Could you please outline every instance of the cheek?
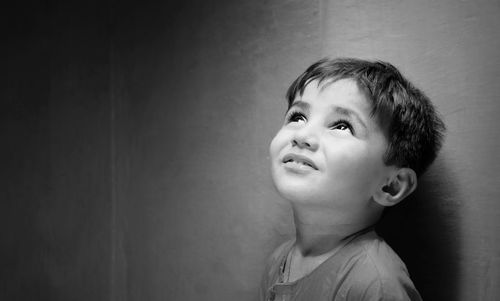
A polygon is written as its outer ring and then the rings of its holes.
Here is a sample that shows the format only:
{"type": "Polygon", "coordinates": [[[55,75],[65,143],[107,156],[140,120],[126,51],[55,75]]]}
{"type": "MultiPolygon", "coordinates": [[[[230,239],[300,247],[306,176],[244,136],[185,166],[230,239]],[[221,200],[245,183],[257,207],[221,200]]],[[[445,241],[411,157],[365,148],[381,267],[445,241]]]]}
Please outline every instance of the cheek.
{"type": "Polygon", "coordinates": [[[276,158],[279,154],[280,151],[283,147],[286,142],[286,136],[282,129],[275,135],[270,144],[269,149],[270,156],[272,160],[276,158]]]}
{"type": "Polygon", "coordinates": [[[333,180],[346,186],[347,191],[356,191],[368,193],[371,193],[378,185],[384,169],[383,161],[377,152],[371,152],[367,149],[351,147],[348,152],[344,152],[337,154],[330,154],[329,165],[330,176],[333,180]]]}

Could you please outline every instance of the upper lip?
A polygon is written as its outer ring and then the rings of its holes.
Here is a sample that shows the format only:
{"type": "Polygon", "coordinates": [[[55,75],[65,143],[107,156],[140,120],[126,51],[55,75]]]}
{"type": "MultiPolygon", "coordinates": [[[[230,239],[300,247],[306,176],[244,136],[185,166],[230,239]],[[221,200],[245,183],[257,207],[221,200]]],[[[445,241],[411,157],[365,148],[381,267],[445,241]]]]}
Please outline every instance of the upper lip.
{"type": "Polygon", "coordinates": [[[291,161],[299,162],[310,166],[314,169],[318,169],[314,162],[309,158],[303,155],[293,153],[289,153],[284,156],[282,162],[285,163],[291,161]]]}

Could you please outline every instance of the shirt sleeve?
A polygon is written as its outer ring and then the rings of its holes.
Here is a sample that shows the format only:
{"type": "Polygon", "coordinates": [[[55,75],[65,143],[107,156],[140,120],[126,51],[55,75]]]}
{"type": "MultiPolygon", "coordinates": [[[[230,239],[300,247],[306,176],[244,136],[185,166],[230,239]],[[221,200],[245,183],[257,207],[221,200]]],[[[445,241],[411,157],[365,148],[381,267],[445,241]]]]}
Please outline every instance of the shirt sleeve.
{"type": "Polygon", "coordinates": [[[343,297],[338,300],[352,301],[356,300],[365,301],[421,301],[421,297],[413,286],[414,285],[401,282],[394,279],[384,280],[376,278],[369,281],[365,276],[364,279],[353,281],[343,288],[344,291],[339,294],[343,297]]]}
{"type": "Polygon", "coordinates": [[[405,265],[397,258],[392,258],[392,256],[371,256],[369,251],[365,256],[361,256],[353,260],[353,263],[343,276],[344,279],[335,300],[350,301],[421,301],[422,299],[419,294],[409,276],[405,265]]]}

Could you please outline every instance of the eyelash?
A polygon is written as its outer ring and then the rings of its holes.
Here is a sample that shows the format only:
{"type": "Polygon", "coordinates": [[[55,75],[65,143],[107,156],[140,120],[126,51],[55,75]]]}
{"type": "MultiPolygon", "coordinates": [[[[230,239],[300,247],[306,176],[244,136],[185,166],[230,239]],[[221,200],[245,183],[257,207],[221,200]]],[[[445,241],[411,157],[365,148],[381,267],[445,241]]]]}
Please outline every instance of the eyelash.
{"type": "Polygon", "coordinates": [[[354,134],[354,131],[352,126],[350,122],[344,119],[339,119],[330,126],[330,128],[334,129],[335,128],[339,125],[344,125],[350,132],[354,134]]]}
{"type": "MultiPolygon", "coordinates": [[[[286,119],[287,123],[289,123],[301,121],[305,121],[306,119],[305,115],[303,113],[296,111],[290,111],[287,115],[286,119]]],[[[347,120],[343,119],[339,119],[329,126],[329,128],[334,129],[338,126],[340,125],[344,125],[352,134],[354,134],[354,130],[352,124],[347,120]]]]}
{"type": "Polygon", "coordinates": [[[287,123],[293,122],[297,122],[300,121],[296,118],[301,118],[299,119],[305,121],[306,119],[304,114],[300,112],[296,111],[291,111],[287,114],[286,121],[287,119],[287,123]]]}

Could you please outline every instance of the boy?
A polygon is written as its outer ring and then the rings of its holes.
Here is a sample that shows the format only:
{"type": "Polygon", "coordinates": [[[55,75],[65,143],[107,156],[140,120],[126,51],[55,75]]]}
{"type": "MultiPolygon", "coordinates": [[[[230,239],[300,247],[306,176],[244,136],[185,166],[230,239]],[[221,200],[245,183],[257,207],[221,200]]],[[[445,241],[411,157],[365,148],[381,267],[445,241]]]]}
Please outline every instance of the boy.
{"type": "Polygon", "coordinates": [[[278,247],[272,255],[262,282],[261,300],[422,300],[409,277],[405,265],[390,247],[372,229],[386,207],[395,205],[411,193],[417,187],[417,177],[432,163],[441,145],[444,127],[428,98],[404,78],[394,66],[384,62],[373,62],[356,59],[323,59],[312,65],[293,82],[287,93],[288,107],[284,124],[272,141],[270,147],[272,176],[276,189],[292,205],[296,234],[296,238],[278,247]]]}

